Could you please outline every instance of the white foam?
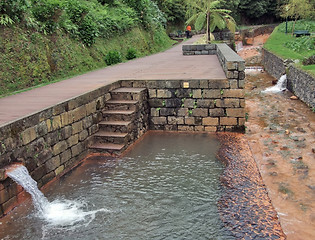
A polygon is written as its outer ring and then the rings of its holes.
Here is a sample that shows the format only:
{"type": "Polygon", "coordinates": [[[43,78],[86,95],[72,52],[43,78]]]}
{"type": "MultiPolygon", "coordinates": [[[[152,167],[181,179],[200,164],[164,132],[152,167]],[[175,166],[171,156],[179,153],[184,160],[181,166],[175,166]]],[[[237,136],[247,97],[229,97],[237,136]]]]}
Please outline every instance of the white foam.
{"type": "Polygon", "coordinates": [[[49,202],[42,192],[38,189],[36,181],[33,180],[29,174],[25,166],[20,166],[11,171],[6,174],[10,177],[23,187],[25,190],[31,194],[34,205],[37,212],[37,216],[42,219],[50,226],[73,226],[78,223],[79,226],[83,225],[87,225],[95,219],[96,213],[101,212],[110,212],[104,208],[92,211],[88,211],[86,202],[66,200],[56,200],[52,202],[49,202]]]}
{"type": "Polygon", "coordinates": [[[261,92],[266,93],[276,93],[281,92],[286,90],[287,82],[287,78],[286,74],[284,75],[282,75],[278,81],[276,85],[268,88],[261,92]]]}

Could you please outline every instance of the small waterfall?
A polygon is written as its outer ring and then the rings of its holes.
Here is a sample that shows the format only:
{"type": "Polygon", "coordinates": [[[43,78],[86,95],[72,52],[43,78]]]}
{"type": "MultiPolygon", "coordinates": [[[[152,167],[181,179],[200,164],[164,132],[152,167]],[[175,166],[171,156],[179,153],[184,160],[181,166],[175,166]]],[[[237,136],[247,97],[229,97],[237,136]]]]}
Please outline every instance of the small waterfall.
{"type": "Polygon", "coordinates": [[[14,167],[14,169],[6,172],[7,175],[24,188],[24,190],[30,193],[35,209],[39,212],[39,217],[43,219],[47,222],[49,226],[72,226],[79,223],[79,226],[84,225],[88,225],[95,217],[96,213],[101,212],[109,212],[108,210],[103,208],[96,210],[92,211],[88,211],[88,206],[85,202],[81,202],[68,200],[56,200],[52,202],[49,202],[42,192],[38,189],[36,181],[32,179],[26,167],[21,165],[20,166],[14,167]]]}
{"type": "Polygon", "coordinates": [[[281,92],[285,90],[286,90],[287,82],[287,78],[286,74],[284,75],[282,75],[278,81],[276,85],[268,88],[261,92],[266,93],[274,93],[281,92]]]}
{"type": "Polygon", "coordinates": [[[42,192],[38,189],[37,184],[37,182],[31,178],[26,167],[21,165],[13,170],[7,172],[7,175],[17,183],[23,187],[28,193],[30,193],[36,210],[43,214],[44,212],[45,207],[47,207],[49,203],[47,199],[42,192]]]}

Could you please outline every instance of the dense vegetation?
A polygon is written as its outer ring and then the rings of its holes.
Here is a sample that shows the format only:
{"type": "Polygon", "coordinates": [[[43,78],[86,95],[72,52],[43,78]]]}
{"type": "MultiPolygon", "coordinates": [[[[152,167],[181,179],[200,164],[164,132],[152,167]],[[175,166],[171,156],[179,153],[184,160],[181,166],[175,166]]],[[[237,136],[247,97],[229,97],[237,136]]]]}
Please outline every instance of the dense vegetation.
{"type": "Polygon", "coordinates": [[[1,0],[0,5],[0,63],[0,96],[11,92],[64,78],[102,67],[118,62],[110,58],[112,52],[117,52],[120,57],[119,61],[149,54],[165,49],[172,45],[172,41],[167,37],[164,27],[166,23],[166,18],[155,3],[149,0],[67,0],[1,0]]]}
{"type": "MultiPolygon", "coordinates": [[[[165,33],[165,28],[172,30],[184,30],[186,21],[190,16],[186,14],[192,7],[193,0],[0,0],[0,7],[0,95],[36,85],[53,81],[71,76],[119,62],[152,53],[169,47],[172,43],[165,33]]],[[[312,6],[314,5],[314,0],[219,0],[208,0],[216,3],[216,8],[227,9],[226,13],[228,13],[234,17],[238,24],[243,23],[251,24],[272,22],[285,15],[281,10],[288,1],[293,3],[297,6],[302,6],[306,4],[295,4],[305,1],[312,6]]],[[[303,53],[299,46],[310,44],[306,38],[301,38],[302,43],[286,43],[287,47],[303,53]]],[[[304,16],[290,14],[289,19],[297,19],[304,16]]],[[[296,9],[299,14],[303,11],[296,9]]]]}
{"type": "MultiPolygon", "coordinates": [[[[264,46],[264,47],[282,58],[287,59],[299,60],[298,64],[302,69],[310,71],[315,75],[315,64],[306,66],[302,65],[303,60],[315,54],[315,40],[314,36],[306,36],[298,37],[292,36],[291,32],[294,25],[294,21],[290,21],[288,24],[288,32],[286,35],[286,23],[280,24],[274,31],[264,46]]],[[[315,32],[315,21],[300,20],[296,22],[295,27],[296,30],[307,30],[310,32],[315,32]]]]}

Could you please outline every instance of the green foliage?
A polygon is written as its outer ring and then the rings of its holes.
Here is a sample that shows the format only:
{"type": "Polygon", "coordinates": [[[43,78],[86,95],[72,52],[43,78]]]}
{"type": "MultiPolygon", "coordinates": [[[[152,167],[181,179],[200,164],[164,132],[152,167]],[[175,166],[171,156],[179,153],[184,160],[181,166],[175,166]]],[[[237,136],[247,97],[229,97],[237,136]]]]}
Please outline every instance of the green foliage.
{"type": "Polygon", "coordinates": [[[153,30],[160,27],[165,26],[166,22],[166,19],[164,13],[160,10],[155,2],[148,0],[123,0],[126,4],[134,9],[137,13],[139,20],[143,26],[147,29],[153,29],[153,30]]]}
{"type": "Polygon", "coordinates": [[[59,20],[61,15],[62,15],[64,7],[63,1],[59,0],[43,0],[41,1],[34,1],[34,6],[33,4],[32,12],[34,16],[37,21],[42,23],[42,30],[48,33],[52,33],[56,31],[59,26],[59,20]]]}
{"type": "Polygon", "coordinates": [[[14,21],[6,14],[1,14],[0,17],[0,25],[2,25],[6,26],[14,23],[14,21]]]}
{"type": "Polygon", "coordinates": [[[279,19],[279,13],[278,8],[285,1],[265,0],[220,0],[220,7],[224,9],[228,9],[232,11],[231,14],[238,23],[249,24],[258,24],[271,23],[279,19]]]}
{"type": "Polygon", "coordinates": [[[107,65],[112,65],[122,62],[122,60],[120,52],[119,52],[115,50],[111,50],[113,51],[109,51],[108,53],[105,57],[105,61],[107,65]]]}
{"type": "Polygon", "coordinates": [[[239,8],[241,13],[245,16],[251,19],[259,18],[266,14],[271,10],[271,11],[275,11],[277,9],[276,6],[277,2],[273,0],[241,0],[238,7],[239,8]]]}
{"type": "Polygon", "coordinates": [[[299,52],[304,51],[306,50],[315,52],[315,39],[314,37],[304,36],[292,40],[288,42],[284,43],[284,46],[288,48],[294,50],[292,51],[299,52]]]}
{"type": "MultiPolygon", "coordinates": [[[[295,29],[298,30],[308,30],[310,32],[315,32],[315,21],[303,20],[297,20],[295,24],[295,29]]],[[[285,33],[286,31],[286,25],[287,24],[283,23],[279,25],[278,30],[280,32],[285,33]]],[[[288,32],[292,32],[294,23],[294,21],[288,21],[287,25],[288,31],[288,32]]]]}
{"type": "Polygon", "coordinates": [[[126,56],[126,59],[129,60],[136,58],[137,58],[137,53],[136,49],[132,48],[128,48],[126,56]]]}
{"type": "MultiPolygon", "coordinates": [[[[309,57],[315,54],[315,47],[314,49],[315,40],[313,36],[307,36],[298,38],[289,34],[285,34],[285,23],[282,23],[275,29],[264,46],[268,50],[281,57],[285,59],[293,59],[293,60],[297,59],[301,62],[307,57],[309,57]]],[[[296,29],[314,31],[315,21],[310,21],[300,20],[296,22],[296,29]]],[[[315,76],[315,64],[307,66],[299,66],[303,69],[308,71],[315,76]]],[[[292,22],[288,22],[289,30],[293,24],[292,22]]]]}
{"type": "Polygon", "coordinates": [[[307,19],[309,18],[310,19],[313,17],[315,17],[315,3],[312,3],[313,0],[288,0],[286,4],[285,4],[280,7],[281,15],[282,17],[287,18],[285,17],[290,17],[296,20],[302,18],[307,19]]]}
{"type": "Polygon", "coordinates": [[[0,40],[1,43],[0,48],[0,80],[0,96],[24,89],[36,86],[40,86],[89,71],[104,67],[106,66],[104,59],[107,53],[111,50],[119,49],[124,57],[126,55],[128,48],[136,48],[138,57],[158,52],[164,50],[172,45],[172,42],[163,30],[156,31],[154,39],[149,32],[139,28],[135,28],[119,36],[114,36],[110,39],[96,38],[94,44],[90,47],[86,47],[75,39],[69,37],[69,35],[61,31],[57,31],[54,37],[16,26],[15,28],[6,28],[1,29],[0,40]]]}
{"type": "Polygon", "coordinates": [[[160,10],[165,13],[165,16],[168,23],[172,25],[182,24],[186,21],[185,20],[186,7],[182,0],[155,0],[160,10]]]}
{"type": "Polygon", "coordinates": [[[127,1],[129,0],[88,0],[30,0],[6,0],[0,2],[0,25],[7,26],[14,24],[23,23],[28,27],[42,32],[46,34],[54,34],[58,31],[64,31],[71,35],[72,38],[80,40],[87,46],[92,46],[97,37],[108,38],[113,36],[122,34],[141,24],[143,26],[153,31],[165,25],[166,20],[163,14],[155,3],[149,0],[127,1]]]}
{"type": "Polygon", "coordinates": [[[215,28],[223,29],[227,27],[230,31],[235,32],[236,23],[232,16],[228,14],[232,11],[224,9],[220,9],[220,1],[186,0],[187,2],[188,13],[189,19],[185,22],[188,24],[194,23],[196,30],[201,30],[206,25],[207,37],[207,41],[210,42],[210,32],[213,32],[215,28]]]}
{"type": "Polygon", "coordinates": [[[6,25],[11,24],[15,22],[19,22],[22,20],[24,13],[28,12],[28,11],[30,4],[29,0],[3,0],[1,1],[0,2],[0,19],[2,19],[2,22],[0,22],[1,25],[6,25]]]}
{"type": "Polygon", "coordinates": [[[78,29],[80,38],[85,45],[90,46],[94,43],[96,38],[98,35],[98,28],[97,24],[93,21],[92,17],[88,17],[85,17],[83,21],[80,24],[78,29]]]}

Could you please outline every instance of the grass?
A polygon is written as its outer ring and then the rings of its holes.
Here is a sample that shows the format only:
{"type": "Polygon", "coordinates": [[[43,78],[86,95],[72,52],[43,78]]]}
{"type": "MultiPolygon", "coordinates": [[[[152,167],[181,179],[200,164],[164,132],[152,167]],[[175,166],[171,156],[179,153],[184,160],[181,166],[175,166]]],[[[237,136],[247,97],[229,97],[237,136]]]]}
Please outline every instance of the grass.
{"type": "MultiPolygon", "coordinates": [[[[315,75],[315,65],[310,65],[306,66],[302,65],[303,59],[311,56],[315,54],[315,35],[297,38],[291,35],[293,22],[288,22],[288,34],[285,33],[285,23],[280,24],[273,32],[268,40],[265,44],[264,47],[271,52],[284,59],[300,60],[298,61],[300,62],[296,64],[298,67],[309,72],[313,75],[315,75]]],[[[315,32],[315,21],[311,21],[301,20],[296,23],[295,30],[308,30],[311,32],[315,32]]]]}
{"type": "Polygon", "coordinates": [[[135,28],[123,35],[117,35],[109,39],[98,38],[92,47],[87,47],[76,40],[61,32],[51,35],[45,35],[16,26],[13,28],[9,28],[1,27],[0,44],[0,97],[6,96],[29,90],[33,88],[40,87],[91,71],[106,67],[105,58],[106,54],[112,50],[118,50],[123,57],[122,61],[127,61],[126,57],[129,48],[132,47],[136,50],[138,58],[165,50],[173,45],[174,41],[170,40],[163,30],[148,32],[139,28],[135,28]]]}

